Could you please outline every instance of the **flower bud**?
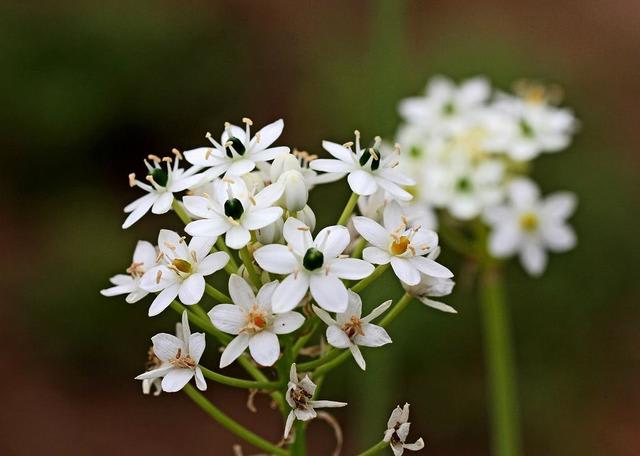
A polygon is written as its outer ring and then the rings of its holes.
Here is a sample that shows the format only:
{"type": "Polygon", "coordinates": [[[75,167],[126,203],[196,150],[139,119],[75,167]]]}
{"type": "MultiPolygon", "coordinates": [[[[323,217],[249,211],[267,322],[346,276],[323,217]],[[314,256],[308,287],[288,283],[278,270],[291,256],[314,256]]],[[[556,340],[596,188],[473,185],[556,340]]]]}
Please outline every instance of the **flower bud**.
{"type": "Polygon", "coordinates": [[[263,245],[279,243],[283,243],[284,241],[282,233],[283,233],[283,228],[284,222],[282,218],[278,218],[276,221],[256,231],[256,239],[263,245]]]}
{"type": "Polygon", "coordinates": [[[247,173],[241,176],[245,183],[249,192],[253,191],[256,193],[262,190],[265,186],[263,177],[261,173],[257,171],[253,172],[247,173]]]}
{"type": "Polygon", "coordinates": [[[301,211],[291,213],[291,216],[296,218],[301,221],[310,228],[312,232],[315,228],[316,222],[316,218],[314,213],[311,208],[307,205],[301,211]]]}
{"type": "Polygon", "coordinates": [[[301,172],[301,168],[297,158],[292,154],[288,152],[283,152],[276,157],[272,163],[270,173],[270,177],[272,182],[276,182],[285,172],[290,171],[296,171],[301,172]]]}
{"type": "Polygon", "coordinates": [[[308,198],[308,191],[303,176],[299,171],[289,170],[280,175],[278,182],[284,185],[285,189],[280,201],[281,206],[282,205],[291,212],[301,211],[306,206],[308,198]]]}

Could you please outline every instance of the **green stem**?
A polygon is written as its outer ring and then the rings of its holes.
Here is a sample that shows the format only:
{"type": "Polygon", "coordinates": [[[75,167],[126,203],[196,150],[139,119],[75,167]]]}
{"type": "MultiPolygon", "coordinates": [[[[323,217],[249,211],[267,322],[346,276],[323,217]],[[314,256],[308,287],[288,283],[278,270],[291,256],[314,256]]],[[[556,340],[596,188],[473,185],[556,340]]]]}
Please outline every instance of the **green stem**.
{"type": "Polygon", "coordinates": [[[176,199],[173,200],[172,207],[173,209],[176,214],[185,225],[191,222],[191,219],[189,215],[188,215],[184,206],[181,202],[176,199]]]}
{"type": "Polygon", "coordinates": [[[199,365],[205,377],[219,383],[233,387],[242,388],[264,390],[271,390],[283,387],[282,382],[256,381],[248,380],[222,375],[208,369],[201,365],[199,365]]]}
{"type": "Polygon", "coordinates": [[[290,454],[285,450],[276,446],[270,442],[255,434],[225,414],[208,400],[191,385],[186,385],[183,390],[188,396],[210,416],[221,425],[247,442],[271,454],[282,456],[287,456],[290,454]]]}
{"type": "Polygon", "coordinates": [[[389,263],[382,265],[378,265],[374,270],[371,275],[361,280],[357,283],[351,288],[353,292],[359,293],[363,290],[379,277],[386,271],[389,266],[389,263]]]}
{"type": "Polygon", "coordinates": [[[232,253],[226,245],[222,237],[218,237],[216,241],[216,245],[219,251],[223,251],[228,254],[229,258],[229,262],[227,264],[224,269],[229,274],[233,274],[237,272],[238,266],[236,262],[232,253]]]}
{"type": "Polygon", "coordinates": [[[385,327],[389,325],[408,305],[414,298],[413,296],[406,292],[401,298],[391,309],[380,322],[380,326],[385,327]]]}
{"type": "Polygon", "coordinates": [[[389,442],[381,441],[376,444],[363,452],[358,454],[358,456],[372,456],[378,453],[383,450],[389,446],[389,442]]]}
{"type": "MultiPolygon", "coordinates": [[[[293,346],[292,349],[292,355],[294,360],[296,359],[300,350],[305,346],[307,342],[313,335],[319,326],[319,321],[315,320],[311,325],[308,330],[304,335],[300,336],[293,346]]],[[[314,317],[309,317],[312,318],[314,317]]]]}
{"type": "Polygon", "coordinates": [[[252,256],[249,252],[246,246],[239,250],[239,255],[249,275],[251,281],[257,288],[261,288],[262,282],[260,276],[257,272],[253,264],[253,260],[252,256]]]}
{"type": "Polygon", "coordinates": [[[232,301],[230,297],[224,293],[218,290],[214,287],[209,284],[205,284],[205,292],[210,296],[220,303],[232,303],[232,301]]]}
{"type": "Polygon", "coordinates": [[[361,258],[362,253],[367,243],[366,239],[362,238],[361,238],[356,245],[351,255],[352,258],[361,258]]]}
{"type": "Polygon", "coordinates": [[[295,439],[291,447],[291,456],[306,456],[306,443],[305,426],[305,422],[297,420],[295,424],[295,439]]]}
{"type": "Polygon", "coordinates": [[[359,195],[355,193],[352,193],[337,223],[339,225],[346,225],[358,201],[359,195]]]}
{"type": "Polygon", "coordinates": [[[481,307],[483,316],[485,355],[488,370],[489,394],[491,401],[491,419],[493,456],[518,456],[521,452],[521,440],[519,422],[519,409],[517,401],[516,375],[509,328],[509,321],[500,271],[494,264],[484,267],[480,281],[480,291],[481,307]]]}
{"type": "Polygon", "coordinates": [[[299,372],[303,372],[312,370],[332,360],[337,357],[340,353],[340,351],[332,348],[330,348],[324,355],[319,358],[315,360],[303,363],[297,364],[297,369],[299,372]]]}

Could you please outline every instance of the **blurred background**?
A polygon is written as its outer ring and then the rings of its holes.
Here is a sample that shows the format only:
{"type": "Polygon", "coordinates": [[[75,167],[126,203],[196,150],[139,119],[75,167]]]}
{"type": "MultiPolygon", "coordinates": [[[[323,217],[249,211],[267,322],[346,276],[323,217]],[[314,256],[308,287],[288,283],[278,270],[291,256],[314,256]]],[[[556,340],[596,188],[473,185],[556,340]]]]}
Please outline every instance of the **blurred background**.
{"type": "MultiPolygon", "coordinates": [[[[159,227],[180,227],[171,215],[146,218],[123,233],[123,206],[141,194],[127,186],[127,173],[142,171],[143,156],[203,145],[205,131],[220,132],[223,122],[249,117],[258,125],[283,117],[286,125],[280,143],[319,153],[322,138],[346,142],[357,127],[367,136],[392,136],[398,123],[397,100],[421,92],[428,78],[438,72],[458,79],[483,73],[502,89],[521,77],[560,83],[581,121],[581,132],[568,152],[538,158],[534,173],[545,192],[564,189],[577,192],[581,203],[573,222],[580,238],[577,250],[553,257],[543,279],[530,279],[514,261],[507,273],[517,359],[525,444],[528,455],[640,455],[640,294],[637,267],[640,256],[638,236],[640,121],[640,3],[634,0],[574,1],[270,1],[6,2],[0,5],[0,124],[3,165],[0,169],[1,241],[4,260],[0,266],[0,324],[4,360],[0,382],[0,454],[176,454],[177,450],[229,455],[236,439],[211,421],[182,394],[143,397],[134,376],[142,371],[151,335],[172,329],[175,315],[147,318],[148,301],[128,306],[123,299],[99,296],[111,276],[127,267],[137,239],[155,240],[159,227]]],[[[349,361],[327,383],[324,396],[351,404],[335,413],[345,430],[347,455],[379,440],[391,408],[408,400],[412,406],[412,437],[424,436],[429,455],[484,455],[489,453],[485,384],[478,307],[470,287],[461,282],[448,302],[461,312],[451,317],[415,304],[392,330],[394,345],[366,353],[370,368],[366,376],[349,361]]],[[[264,397],[257,398],[258,415],[247,410],[245,392],[212,385],[207,395],[228,414],[278,441],[282,425],[264,397]]],[[[311,200],[321,224],[332,223],[347,197],[344,182],[317,189],[311,200]]],[[[325,423],[311,425],[312,456],[330,454],[334,435],[325,423]]],[[[384,281],[368,292],[381,300],[401,294],[384,281]]],[[[459,259],[444,256],[443,262],[458,269],[459,259]]],[[[215,365],[218,356],[210,349],[206,364],[215,365]]]]}

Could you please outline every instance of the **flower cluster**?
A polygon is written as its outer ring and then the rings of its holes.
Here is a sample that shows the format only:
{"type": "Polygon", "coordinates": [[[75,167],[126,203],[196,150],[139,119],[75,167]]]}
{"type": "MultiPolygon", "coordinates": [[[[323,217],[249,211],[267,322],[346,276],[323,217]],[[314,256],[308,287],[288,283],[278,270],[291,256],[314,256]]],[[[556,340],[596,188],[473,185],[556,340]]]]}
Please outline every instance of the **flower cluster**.
{"type": "MultiPolygon", "coordinates": [[[[146,371],[135,378],[143,381],[143,393],[184,391],[200,405],[208,401],[188,384],[192,378],[200,391],[207,389],[206,379],[229,385],[268,392],[283,413],[286,446],[295,421],[305,422],[316,417],[318,407],[345,407],[346,403],[315,399],[320,387],[313,383],[350,356],[363,371],[367,368],[361,347],[379,347],[393,342],[385,327],[414,299],[447,313],[456,311],[427,297],[448,295],[453,290],[452,272],[436,261],[440,248],[431,212],[413,204],[410,189],[416,182],[402,171],[400,148],[389,148],[376,136],[367,147],[356,130],[355,141],[341,144],[324,140],[322,145],[332,158],[323,158],[283,146],[274,146],[285,126],[281,119],[252,134],[253,121],[243,118],[244,128],[226,123],[220,136],[206,135],[210,145],[180,152],[174,148],[172,157],[149,156],[145,164],[147,172],[143,182],[130,175],[130,184],[147,192],[124,209],[128,214],[122,228],[130,227],[147,213],[162,214],[173,210],[185,224],[184,234],[162,228],[155,244],[140,240],[126,273],[110,278],[114,286],[101,291],[104,296],[124,295],[131,304],[151,295],[149,317],[171,308],[182,316],[175,335],[162,333],[154,336],[146,371]],[[345,177],[353,193],[335,224],[316,230],[316,216],[308,204],[309,193],[315,186],[345,177]],[[400,300],[367,305],[359,294],[389,267],[407,292],[400,300]],[[237,361],[254,380],[234,378],[204,367],[214,359],[220,370],[237,361]],[[205,353],[206,339],[210,345],[219,345],[221,354],[205,353]],[[195,324],[205,332],[191,333],[190,324],[195,324]],[[215,283],[227,283],[227,291],[214,287],[215,283]],[[227,280],[214,280],[225,273],[227,280]]],[[[404,445],[408,428],[405,413],[380,444],[389,444],[395,452],[421,448],[421,444],[404,445]]],[[[269,453],[278,453],[279,448],[254,435],[249,440],[269,453]]],[[[239,434],[249,432],[226,417],[219,421],[239,434]]],[[[305,432],[298,425],[294,433],[305,432]]]]}
{"type": "Polygon", "coordinates": [[[514,94],[504,93],[493,88],[485,78],[478,77],[467,80],[458,85],[443,77],[434,77],[429,81],[424,95],[403,100],[398,107],[404,122],[398,130],[396,140],[409,154],[400,166],[416,180],[415,194],[426,212],[441,211],[441,225],[451,219],[460,223],[479,219],[491,228],[487,249],[492,256],[500,258],[519,254],[524,268],[532,275],[542,274],[546,264],[546,250],[563,251],[571,249],[575,243],[575,236],[565,221],[572,214],[576,199],[568,193],[558,194],[541,201],[534,183],[530,180],[524,184],[532,160],[542,154],[560,152],[568,147],[577,128],[577,122],[571,111],[557,106],[561,96],[560,89],[524,81],[516,85],[514,94]]]}

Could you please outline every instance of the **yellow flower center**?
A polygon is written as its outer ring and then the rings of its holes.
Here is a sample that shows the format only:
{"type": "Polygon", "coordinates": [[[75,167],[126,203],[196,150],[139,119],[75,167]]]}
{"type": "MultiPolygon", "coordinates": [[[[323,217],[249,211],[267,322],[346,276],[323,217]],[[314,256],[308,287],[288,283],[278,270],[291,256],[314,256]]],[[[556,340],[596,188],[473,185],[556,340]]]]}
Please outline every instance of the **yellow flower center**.
{"type": "Polygon", "coordinates": [[[196,367],[196,363],[194,359],[189,355],[183,356],[181,349],[178,349],[175,358],[170,359],[170,364],[177,368],[186,368],[193,369],[196,367]]]}
{"type": "Polygon", "coordinates": [[[400,255],[404,253],[407,249],[410,243],[409,237],[405,236],[401,236],[393,241],[390,247],[391,253],[395,255],[400,255]]]}
{"type": "Polygon", "coordinates": [[[247,315],[247,319],[243,331],[250,334],[254,334],[263,330],[267,326],[268,322],[267,316],[265,312],[260,308],[256,305],[254,305],[247,315]]]}
{"type": "Polygon", "coordinates": [[[174,268],[178,271],[187,274],[191,273],[192,269],[191,263],[185,260],[181,259],[174,259],[171,263],[174,268]]]}
{"type": "Polygon", "coordinates": [[[532,213],[524,213],[520,218],[520,225],[522,229],[526,231],[531,232],[536,230],[539,224],[538,218],[536,214],[532,213]]]}

